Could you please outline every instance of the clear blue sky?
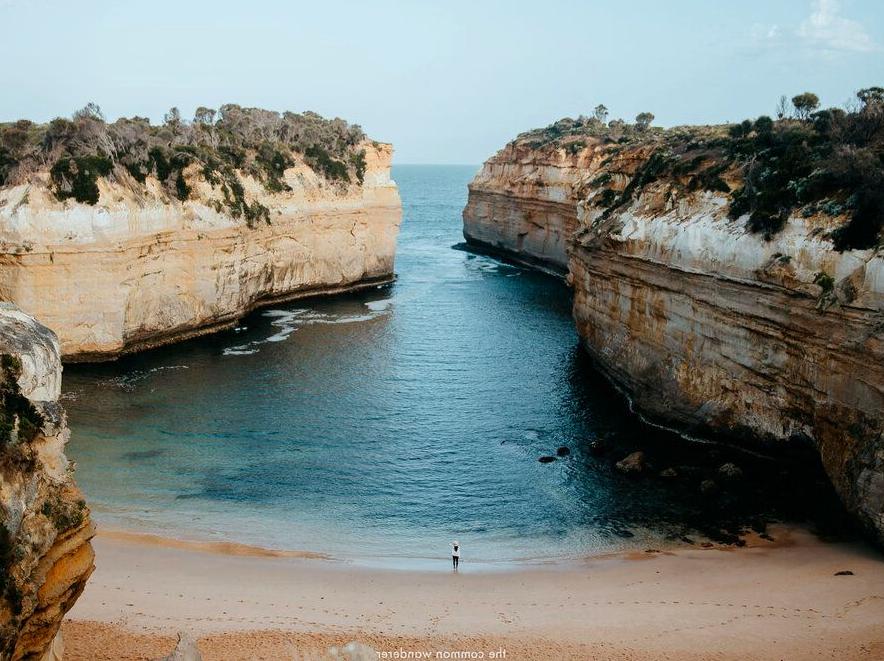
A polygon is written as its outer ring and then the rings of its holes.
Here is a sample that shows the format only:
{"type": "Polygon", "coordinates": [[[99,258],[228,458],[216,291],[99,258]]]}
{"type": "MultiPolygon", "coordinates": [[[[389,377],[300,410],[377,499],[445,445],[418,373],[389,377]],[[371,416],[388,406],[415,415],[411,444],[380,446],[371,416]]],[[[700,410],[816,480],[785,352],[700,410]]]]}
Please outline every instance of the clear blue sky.
{"type": "Polygon", "coordinates": [[[606,103],[614,117],[633,118],[639,111],[652,111],[661,125],[720,122],[773,112],[779,95],[815,91],[826,105],[842,105],[858,87],[884,84],[884,0],[742,0],[738,2],[695,0],[392,1],[174,0],[0,0],[0,121],[25,117],[39,121],[70,113],[92,99],[112,118],[137,114],[157,120],[174,104],[188,117],[197,105],[216,107],[226,102],[284,110],[311,110],[360,123],[373,138],[395,143],[398,163],[479,163],[518,133],[568,115],[588,114],[598,102],[606,103]]]}

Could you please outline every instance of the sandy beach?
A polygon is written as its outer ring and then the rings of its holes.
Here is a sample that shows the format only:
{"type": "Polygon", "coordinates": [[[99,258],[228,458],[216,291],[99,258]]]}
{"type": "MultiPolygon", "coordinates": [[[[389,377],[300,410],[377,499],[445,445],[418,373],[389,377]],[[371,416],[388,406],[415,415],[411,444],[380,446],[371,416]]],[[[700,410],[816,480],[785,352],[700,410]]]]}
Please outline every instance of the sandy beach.
{"type": "Polygon", "coordinates": [[[295,659],[319,655],[330,646],[358,640],[385,654],[430,652],[430,658],[452,658],[451,652],[471,653],[457,658],[555,659],[884,659],[884,558],[864,544],[822,542],[802,531],[777,529],[773,542],[752,538],[745,549],[686,547],[669,550],[639,550],[558,564],[529,565],[503,571],[476,571],[465,558],[461,572],[378,569],[299,553],[283,554],[245,547],[172,541],[129,534],[102,533],[95,539],[97,570],[63,626],[67,659],[152,659],[169,653],[180,629],[195,635],[205,659],[295,659]]]}

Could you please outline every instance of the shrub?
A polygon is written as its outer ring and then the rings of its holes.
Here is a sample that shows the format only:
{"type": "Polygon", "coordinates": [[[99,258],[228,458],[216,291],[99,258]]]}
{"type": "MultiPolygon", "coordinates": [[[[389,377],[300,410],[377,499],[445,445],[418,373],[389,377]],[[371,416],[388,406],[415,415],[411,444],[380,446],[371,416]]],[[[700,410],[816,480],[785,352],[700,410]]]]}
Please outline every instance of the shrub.
{"type": "Polygon", "coordinates": [[[85,202],[91,204],[97,203],[99,198],[99,190],[97,184],[98,177],[110,174],[113,166],[111,161],[104,157],[96,155],[73,157],[63,157],[57,160],[50,170],[51,178],[56,188],[56,196],[60,199],[74,198],[79,202],[85,202]]]}
{"type": "Polygon", "coordinates": [[[332,181],[339,180],[346,182],[350,181],[349,173],[346,164],[341,161],[334,159],[326,150],[321,147],[315,145],[308,148],[305,152],[308,162],[313,169],[317,169],[328,179],[332,181]]]}
{"type": "Polygon", "coordinates": [[[58,118],[42,126],[23,120],[9,124],[0,124],[0,185],[25,181],[43,166],[48,156],[54,161],[50,170],[53,189],[59,199],[73,198],[80,202],[96,204],[99,197],[97,179],[125,171],[137,182],[143,184],[150,175],[156,176],[170,197],[186,201],[192,192],[182,171],[193,163],[213,186],[220,186],[230,213],[251,222],[261,219],[269,220],[269,211],[259,203],[246,200],[232,181],[244,174],[254,175],[269,192],[276,193],[289,189],[282,174],[295,163],[295,155],[300,153],[322,178],[341,183],[363,182],[367,165],[364,151],[359,146],[365,137],[360,127],[338,119],[326,119],[315,113],[281,113],[229,104],[217,110],[200,106],[191,124],[174,108],[168,112],[162,125],[154,127],[146,118],[134,117],[107,123],[97,105],[91,103],[68,119],[58,118]]]}

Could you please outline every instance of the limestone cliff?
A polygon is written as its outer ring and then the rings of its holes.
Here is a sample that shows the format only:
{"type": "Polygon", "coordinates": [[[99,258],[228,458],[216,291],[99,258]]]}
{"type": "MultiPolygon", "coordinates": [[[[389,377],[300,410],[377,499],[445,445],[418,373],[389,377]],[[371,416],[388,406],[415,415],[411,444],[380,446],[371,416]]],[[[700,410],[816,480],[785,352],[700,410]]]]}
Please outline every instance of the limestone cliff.
{"type": "Polygon", "coordinates": [[[51,331],[9,304],[0,304],[0,659],[40,659],[52,643],[64,615],[77,599],[93,569],[93,553],[90,542],[93,532],[88,510],[73,480],[72,468],[63,452],[69,435],[63,410],[58,403],[61,378],[61,367],[58,341],[51,331]]]}
{"type": "Polygon", "coordinates": [[[664,168],[660,142],[650,139],[627,143],[593,138],[537,145],[519,139],[490,159],[472,184],[464,219],[466,237],[559,269],[566,262],[574,292],[573,314],[583,344],[605,374],[630,398],[637,411],[653,421],[686,434],[764,448],[799,442],[817,448],[825,468],[848,510],[884,544],[884,255],[881,248],[836,251],[831,234],[845,219],[811,204],[785,218],[781,229],[767,233],[751,232],[745,215],[729,214],[732,194],[744,184],[739,168],[716,162],[714,148],[699,154],[695,135],[688,143],[692,151],[664,168]]]}
{"type": "Polygon", "coordinates": [[[560,150],[535,150],[523,143],[513,142],[487,161],[469,186],[468,203],[463,213],[465,238],[469,244],[557,274],[566,274],[568,269],[567,243],[577,226],[575,184],[580,178],[581,169],[587,166],[585,152],[575,154],[560,150]]]}
{"type": "Polygon", "coordinates": [[[228,325],[257,306],[296,297],[339,292],[391,281],[401,209],[396,183],[390,179],[391,146],[364,141],[364,174],[359,182],[329,181],[299,159],[282,173],[275,192],[247,173],[238,173],[246,202],[267,210],[267,218],[248,223],[230,213],[226,184],[208,180],[196,164],[183,169],[181,184],[188,189],[187,199],[180,201],[152,174],[140,183],[118,167],[111,178],[98,178],[99,199],[95,205],[57,198],[48,173],[36,173],[27,182],[0,188],[0,299],[12,301],[57,333],[66,360],[103,359],[201,334],[228,325]]]}

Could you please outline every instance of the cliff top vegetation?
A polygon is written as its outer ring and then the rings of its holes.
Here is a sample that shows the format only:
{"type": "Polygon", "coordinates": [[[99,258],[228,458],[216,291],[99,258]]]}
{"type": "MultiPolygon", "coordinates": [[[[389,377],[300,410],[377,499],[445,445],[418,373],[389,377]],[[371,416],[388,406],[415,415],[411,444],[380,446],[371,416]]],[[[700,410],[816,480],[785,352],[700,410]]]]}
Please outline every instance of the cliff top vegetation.
{"type": "Polygon", "coordinates": [[[653,115],[643,112],[632,125],[620,120],[607,121],[607,108],[599,105],[591,117],[566,118],[544,128],[521,134],[514,143],[532,148],[552,147],[575,155],[591,142],[604,147],[607,157],[601,164],[602,172],[589,185],[600,192],[592,197],[594,203],[605,208],[607,216],[635,198],[645,186],[661,179],[690,190],[712,190],[730,195],[729,215],[734,219],[746,217],[747,228],[769,239],[783,228],[790,214],[799,213],[807,218],[819,214],[843,219],[843,223],[829,234],[837,250],[874,248],[881,245],[884,228],[884,88],[872,87],[858,91],[855,101],[844,108],[819,109],[818,96],[808,92],[795,96],[790,105],[785,97],[780,98],[776,119],[766,116],[729,125],[664,128],[652,127],[653,115]],[[615,172],[618,154],[628,147],[643,147],[648,156],[629,172],[615,172]],[[628,174],[627,183],[616,187],[614,174],[628,174]]]}
{"type": "Polygon", "coordinates": [[[250,224],[262,218],[269,222],[269,211],[260,202],[247,200],[239,174],[253,175],[269,192],[282,192],[289,188],[282,175],[286,168],[294,165],[296,154],[324,179],[343,185],[363,180],[366,165],[364,152],[359,145],[366,137],[360,127],[339,119],[327,119],[315,113],[283,113],[228,104],[216,110],[200,106],[191,121],[184,120],[176,107],[167,112],[162,125],[154,125],[145,117],[130,117],[107,122],[98,106],[91,103],[68,118],[57,118],[43,125],[26,120],[0,124],[0,186],[26,182],[38,172],[49,170],[54,194],[60,199],[74,198],[79,202],[95,204],[99,199],[98,177],[122,179],[127,174],[143,185],[149,175],[158,178],[169,195],[183,201],[192,193],[183,172],[194,163],[208,182],[221,188],[226,207],[233,216],[243,218],[250,224]]]}

